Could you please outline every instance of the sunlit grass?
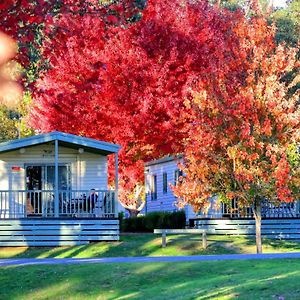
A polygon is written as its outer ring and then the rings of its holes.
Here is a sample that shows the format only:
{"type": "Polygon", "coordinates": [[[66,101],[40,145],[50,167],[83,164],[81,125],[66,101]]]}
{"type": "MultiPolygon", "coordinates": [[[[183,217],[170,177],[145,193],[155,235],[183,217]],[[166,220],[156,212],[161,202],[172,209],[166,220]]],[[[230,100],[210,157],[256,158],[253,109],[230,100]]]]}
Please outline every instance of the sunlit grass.
{"type": "Polygon", "coordinates": [[[17,256],[22,256],[27,250],[28,252],[28,247],[1,247],[0,250],[0,257],[3,258],[9,258],[17,256]]]}
{"type": "Polygon", "coordinates": [[[14,300],[49,299],[156,299],[199,299],[203,300],[212,299],[300,299],[300,259],[276,259],[268,260],[235,261],[156,263],[108,264],[29,266],[19,267],[13,266],[0,269],[0,299],[14,300]]]}
{"type": "MultiPolygon", "coordinates": [[[[203,250],[201,237],[196,235],[176,235],[168,236],[166,249],[161,247],[161,237],[157,235],[147,234],[134,235],[121,236],[121,241],[117,242],[105,242],[93,243],[86,245],[63,247],[38,247],[34,248],[22,247],[8,247],[0,248],[0,258],[22,258],[20,257],[29,258],[48,258],[52,257],[59,258],[65,258],[69,257],[80,258],[98,257],[137,256],[169,256],[192,255],[232,254],[242,253],[240,254],[255,253],[256,249],[254,237],[236,236],[208,236],[208,248],[203,250]]],[[[300,252],[300,242],[292,241],[264,240],[263,245],[263,253],[300,252]]]]}

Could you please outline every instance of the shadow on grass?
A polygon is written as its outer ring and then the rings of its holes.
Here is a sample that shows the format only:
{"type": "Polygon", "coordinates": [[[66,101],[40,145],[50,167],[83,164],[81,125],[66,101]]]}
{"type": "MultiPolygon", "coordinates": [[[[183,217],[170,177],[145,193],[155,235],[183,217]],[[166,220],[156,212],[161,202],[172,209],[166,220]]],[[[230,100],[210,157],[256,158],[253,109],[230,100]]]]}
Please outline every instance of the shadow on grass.
{"type": "Polygon", "coordinates": [[[141,263],[131,264],[71,265],[11,267],[0,269],[0,299],[7,299],[92,299],[170,299],[217,299],[300,299],[300,293],[299,281],[300,277],[300,260],[288,260],[244,261],[237,262],[231,261],[217,262],[177,263],[141,263]],[[16,278],[23,278],[17,286],[16,278]]]}
{"type": "Polygon", "coordinates": [[[87,245],[64,247],[32,247],[28,248],[24,247],[15,248],[0,248],[0,257],[21,258],[48,258],[52,257],[57,258],[67,258],[76,257],[80,258],[95,257],[137,256],[149,256],[172,255],[194,255],[209,254],[238,253],[235,251],[226,249],[221,242],[215,241],[209,242],[209,246],[205,251],[202,247],[202,242],[201,237],[197,237],[189,235],[175,235],[168,236],[168,244],[166,248],[161,248],[161,237],[154,235],[146,235],[141,234],[135,235],[121,236],[121,240],[118,242],[108,242],[92,243],[87,245]]]}
{"type": "MultiPolygon", "coordinates": [[[[0,248],[0,257],[15,258],[70,258],[107,257],[150,256],[160,256],[169,255],[173,256],[184,255],[198,255],[221,254],[228,254],[251,253],[255,253],[255,238],[244,236],[208,236],[208,245],[207,249],[202,249],[202,241],[201,237],[193,235],[171,235],[167,237],[167,248],[161,248],[161,237],[156,235],[146,234],[141,234],[137,235],[125,235],[121,236],[121,240],[117,242],[105,242],[91,243],[87,245],[63,247],[32,247],[28,248],[24,247],[16,248],[0,248]]],[[[268,239],[263,239],[263,245],[265,252],[283,252],[300,251],[300,243],[293,241],[284,241],[268,239]]]]}
{"type": "MultiPolygon", "coordinates": [[[[267,238],[262,238],[263,250],[263,252],[300,252],[300,242],[297,240],[283,240],[267,238]]],[[[255,247],[256,243],[255,238],[255,236],[242,236],[244,237],[241,237],[243,245],[250,247],[255,247]]]]}

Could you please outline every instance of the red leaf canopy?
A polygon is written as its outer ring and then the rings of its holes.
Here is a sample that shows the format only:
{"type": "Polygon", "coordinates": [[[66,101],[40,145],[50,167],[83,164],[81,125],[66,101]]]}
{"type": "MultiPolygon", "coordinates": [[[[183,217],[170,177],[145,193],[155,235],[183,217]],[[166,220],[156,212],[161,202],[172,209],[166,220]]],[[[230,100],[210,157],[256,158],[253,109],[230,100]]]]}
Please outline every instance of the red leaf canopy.
{"type": "Polygon", "coordinates": [[[121,183],[126,190],[132,189],[143,177],[143,161],[166,154],[182,151],[186,123],[189,111],[184,104],[185,99],[189,99],[192,91],[199,81],[208,85],[220,77],[226,76],[234,82],[241,69],[238,63],[234,63],[239,40],[232,32],[233,25],[243,16],[238,12],[234,13],[225,11],[221,12],[204,1],[192,1],[169,0],[165,1],[149,1],[140,21],[128,26],[111,26],[107,27],[103,19],[88,14],[76,15],[66,13],[53,24],[57,29],[53,38],[43,45],[43,57],[49,60],[51,69],[44,73],[37,83],[34,95],[35,107],[32,113],[31,124],[42,131],[59,130],[87,136],[121,144],[121,183]]]}

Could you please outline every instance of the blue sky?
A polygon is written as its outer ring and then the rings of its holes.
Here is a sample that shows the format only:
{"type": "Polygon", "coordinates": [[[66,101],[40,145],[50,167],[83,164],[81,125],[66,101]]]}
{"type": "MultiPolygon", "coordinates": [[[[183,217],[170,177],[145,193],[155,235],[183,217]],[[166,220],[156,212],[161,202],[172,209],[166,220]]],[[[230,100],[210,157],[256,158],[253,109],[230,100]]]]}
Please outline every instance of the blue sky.
{"type": "Polygon", "coordinates": [[[273,3],[274,7],[281,7],[285,6],[286,2],[286,0],[273,0],[273,3]]]}

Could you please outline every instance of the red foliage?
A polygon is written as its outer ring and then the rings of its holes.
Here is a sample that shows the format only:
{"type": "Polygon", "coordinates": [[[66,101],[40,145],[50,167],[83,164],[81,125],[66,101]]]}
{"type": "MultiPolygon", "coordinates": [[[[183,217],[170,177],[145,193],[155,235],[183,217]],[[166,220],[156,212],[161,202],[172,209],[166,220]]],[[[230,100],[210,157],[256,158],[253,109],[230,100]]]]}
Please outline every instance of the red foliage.
{"type": "MultiPolygon", "coordinates": [[[[121,199],[126,203],[129,194],[143,178],[143,161],[171,153],[185,151],[187,177],[175,192],[196,207],[201,207],[210,194],[220,193],[229,198],[238,196],[249,204],[249,195],[259,194],[269,196],[275,191],[278,199],[290,201],[292,192],[287,185],[292,172],[284,155],[288,142],[297,140],[292,133],[298,128],[298,119],[293,102],[286,100],[287,89],[280,81],[281,75],[294,66],[293,52],[286,54],[284,48],[275,49],[273,29],[268,27],[262,18],[246,19],[241,12],[222,11],[209,5],[207,1],[150,0],[142,13],[142,19],[131,24],[131,19],[139,10],[132,4],[136,1],[123,1],[108,7],[95,7],[94,1],[82,6],[82,1],[68,0],[54,12],[49,0],[39,7],[36,1],[25,1],[22,9],[10,8],[11,12],[16,10],[17,14],[6,14],[3,24],[7,24],[7,30],[19,35],[22,30],[27,30],[42,23],[48,38],[44,41],[42,49],[43,59],[49,61],[50,69],[44,72],[34,88],[35,107],[32,113],[31,124],[42,131],[59,130],[87,136],[121,144],[123,148],[120,157],[122,194],[121,199]],[[25,21],[17,26],[12,21],[16,16],[25,21]],[[259,186],[254,184],[259,179],[259,186]],[[262,189],[267,184],[268,189],[262,189]]],[[[21,34],[23,41],[32,43],[34,36],[21,34]]]]}
{"type": "MultiPolygon", "coordinates": [[[[198,92],[192,100],[187,103],[192,109],[193,124],[198,126],[189,126],[188,135],[189,139],[185,145],[185,164],[183,168],[187,176],[183,182],[174,188],[176,195],[182,198],[183,203],[192,203],[196,209],[205,207],[208,197],[218,194],[222,200],[235,198],[240,200],[240,206],[254,206],[265,198],[277,202],[281,201],[290,202],[299,198],[299,165],[293,165],[292,161],[288,159],[291,145],[299,143],[300,114],[298,100],[299,95],[289,96],[289,86],[282,80],[284,76],[299,64],[296,57],[297,49],[286,49],[283,45],[276,47],[274,43],[274,29],[268,26],[266,21],[260,17],[249,19],[240,19],[233,30],[239,38],[239,47],[235,50],[238,54],[235,58],[235,63],[242,67],[243,71],[233,85],[229,80],[226,73],[219,76],[213,85],[206,85],[201,82],[198,87],[198,92]]],[[[299,76],[296,76],[292,85],[299,83],[299,76]]]]}
{"type": "Polygon", "coordinates": [[[18,59],[20,63],[27,67],[34,58],[32,57],[31,50],[33,48],[39,49],[41,41],[46,35],[55,32],[55,20],[59,19],[62,15],[69,14],[70,20],[73,15],[90,15],[96,18],[101,18],[106,24],[110,24],[113,18],[113,23],[124,24],[128,22],[130,18],[139,11],[136,6],[135,1],[129,0],[123,0],[118,2],[113,5],[101,5],[98,0],[35,0],[6,0],[0,6],[0,30],[17,40],[19,44],[19,48],[18,59]]]}
{"type": "MultiPolygon", "coordinates": [[[[148,4],[140,21],[127,26],[105,26],[103,19],[86,14],[82,16],[65,14],[54,22],[56,28],[55,39],[44,44],[43,53],[50,63],[51,69],[45,73],[37,83],[35,94],[35,109],[32,115],[32,125],[43,131],[58,130],[84,135],[121,144],[122,148],[120,160],[121,168],[121,184],[125,190],[132,190],[137,183],[143,180],[143,160],[183,151],[182,145],[185,135],[183,123],[187,121],[190,109],[184,105],[184,101],[191,98],[191,91],[200,81],[203,86],[210,86],[225,77],[234,84],[243,67],[239,62],[235,63],[235,54],[239,41],[237,36],[232,31],[232,25],[243,16],[238,12],[233,13],[225,11],[221,12],[204,1],[183,3],[179,0],[156,1],[152,0],[148,4]]],[[[221,93],[221,89],[216,86],[216,93],[221,93]]]]}

